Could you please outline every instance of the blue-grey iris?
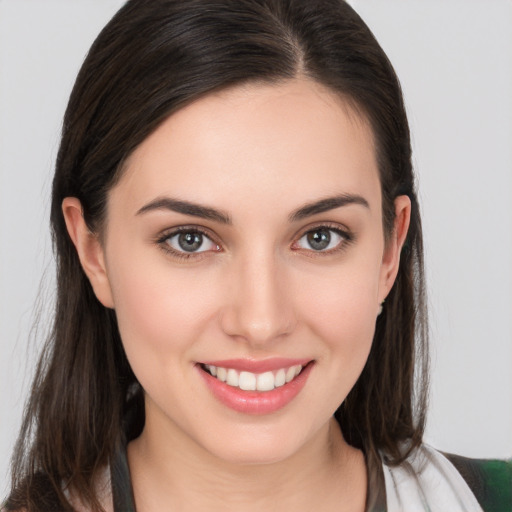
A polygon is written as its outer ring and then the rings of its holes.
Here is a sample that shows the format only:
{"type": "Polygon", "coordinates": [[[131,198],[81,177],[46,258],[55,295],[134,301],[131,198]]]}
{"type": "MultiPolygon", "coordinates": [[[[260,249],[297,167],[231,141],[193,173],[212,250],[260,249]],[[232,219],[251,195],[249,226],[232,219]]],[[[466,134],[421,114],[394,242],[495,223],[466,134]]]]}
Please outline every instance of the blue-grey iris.
{"type": "Polygon", "coordinates": [[[312,249],[317,250],[322,250],[326,249],[329,245],[331,241],[331,235],[329,229],[317,229],[319,230],[312,231],[307,234],[307,239],[308,243],[312,249]]]}
{"type": "Polygon", "coordinates": [[[182,233],[178,236],[178,243],[181,248],[185,251],[189,252],[193,252],[197,250],[202,246],[203,242],[203,236],[201,233],[193,232],[188,232],[182,233]]]}

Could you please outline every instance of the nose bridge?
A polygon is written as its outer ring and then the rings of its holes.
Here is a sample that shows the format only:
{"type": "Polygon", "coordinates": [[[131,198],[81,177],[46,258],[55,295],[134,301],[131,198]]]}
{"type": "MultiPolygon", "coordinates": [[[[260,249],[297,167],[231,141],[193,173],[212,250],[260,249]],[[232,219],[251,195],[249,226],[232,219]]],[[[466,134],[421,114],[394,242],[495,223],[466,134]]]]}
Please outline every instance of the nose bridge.
{"type": "Polygon", "coordinates": [[[226,309],[223,316],[223,325],[225,332],[233,336],[243,337],[247,341],[254,345],[263,344],[290,333],[295,323],[291,298],[287,292],[285,269],[273,250],[261,248],[257,251],[246,251],[233,266],[233,271],[231,292],[226,309]]]}

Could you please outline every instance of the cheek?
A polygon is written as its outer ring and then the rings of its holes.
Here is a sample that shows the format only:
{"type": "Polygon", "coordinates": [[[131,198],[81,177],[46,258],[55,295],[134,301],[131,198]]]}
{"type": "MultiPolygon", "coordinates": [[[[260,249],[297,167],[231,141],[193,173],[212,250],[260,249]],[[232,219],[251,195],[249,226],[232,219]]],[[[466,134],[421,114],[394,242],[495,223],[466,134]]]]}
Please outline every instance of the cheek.
{"type": "Polygon", "coordinates": [[[367,286],[367,283],[361,283],[352,289],[343,286],[339,287],[326,297],[324,302],[325,306],[325,312],[318,311],[319,318],[323,319],[322,324],[326,326],[326,329],[329,334],[328,338],[335,340],[340,338],[345,339],[347,343],[353,342],[355,343],[367,339],[371,340],[373,336],[375,315],[375,302],[376,288],[372,286],[367,286]]]}
{"type": "Polygon", "coordinates": [[[314,326],[323,334],[322,338],[336,342],[336,340],[346,340],[346,343],[361,341],[361,339],[372,339],[374,330],[377,310],[377,299],[379,287],[379,265],[375,263],[367,265],[362,264],[355,268],[340,269],[327,275],[322,279],[313,279],[303,287],[299,295],[302,303],[301,308],[310,319],[309,323],[314,326]]]}
{"type": "Polygon", "coordinates": [[[333,372],[344,380],[353,381],[351,385],[355,382],[363,368],[369,353],[372,344],[375,328],[375,304],[370,298],[370,294],[360,289],[358,294],[338,292],[331,295],[324,295],[323,300],[311,305],[310,312],[313,328],[317,337],[323,340],[325,347],[325,356],[329,358],[333,372]]]}
{"type": "Polygon", "coordinates": [[[125,262],[116,261],[116,268],[109,273],[120,334],[129,360],[139,366],[143,363],[160,366],[168,366],[179,360],[188,359],[190,355],[188,351],[199,337],[201,332],[211,316],[215,301],[201,275],[180,271],[171,272],[167,264],[151,264],[136,256],[125,262]]]}
{"type": "Polygon", "coordinates": [[[336,383],[339,394],[334,401],[338,401],[337,405],[343,401],[346,395],[357,380],[366,362],[372,345],[375,329],[377,310],[377,302],[380,265],[377,258],[365,261],[361,258],[353,265],[341,266],[328,275],[309,280],[297,295],[303,316],[314,339],[322,340],[321,360],[328,363],[325,367],[331,381],[336,383]]]}

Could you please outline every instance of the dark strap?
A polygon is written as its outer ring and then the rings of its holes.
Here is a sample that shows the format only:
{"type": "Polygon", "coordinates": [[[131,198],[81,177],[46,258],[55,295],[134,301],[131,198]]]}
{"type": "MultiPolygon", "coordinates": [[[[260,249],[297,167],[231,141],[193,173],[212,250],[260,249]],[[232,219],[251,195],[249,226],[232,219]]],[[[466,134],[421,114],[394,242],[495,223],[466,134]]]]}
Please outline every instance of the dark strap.
{"type": "Polygon", "coordinates": [[[112,461],[111,468],[111,480],[112,490],[113,508],[114,512],[136,512],[135,504],[126,453],[126,447],[122,445],[122,448],[117,450],[115,456],[112,461]]]}
{"type": "Polygon", "coordinates": [[[474,494],[476,498],[485,512],[512,512],[512,460],[507,461],[487,459],[473,459],[451,454],[443,453],[460,473],[474,494]]]}

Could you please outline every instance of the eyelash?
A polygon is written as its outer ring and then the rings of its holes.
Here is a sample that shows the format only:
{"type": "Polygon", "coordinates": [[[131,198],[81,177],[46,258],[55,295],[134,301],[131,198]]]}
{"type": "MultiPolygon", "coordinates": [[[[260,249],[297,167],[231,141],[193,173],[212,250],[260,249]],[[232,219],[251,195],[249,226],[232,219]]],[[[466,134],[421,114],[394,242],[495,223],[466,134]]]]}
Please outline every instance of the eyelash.
{"type": "MultiPolygon", "coordinates": [[[[292,245],[292,250],[294,245],[298,244],[299,241],[310,233],[318,232],[324,230],[335,233],[337,235],[342,239],[336,246],[330,249],[316,251],[312,249],[304,249],[303,252],[310,257],[323,257],[342,252],[348,248],[355,240],[355,235],[347,229],[342,229],[339,225],[326,222],[311,226],[301,232],[300,236],[296,237],[292,245]]],[[[296,251],[301,251],[301,248],[297,248],[296,251]]]]}
{"type": "Polygon", "coordinates": [[[218,247],[218,250],[214,252],[221,252],[220,245],[215,239],[215,237],[208,231],[198,226],[180,226],[162,234],[155,242],[168,254],[174,258],[180,260],[188,260],[192,258],[197,259],[205,256],[207,253],[212,251],[189,252],[176,250],[169,245],[169,240],[175,236],[184,233],[198,233],[208,239],[218,247]]]}
{"type": "MultiPolygon", "coordinates": [[[[204,229],[199,226],[180,226],[164,233],[157,238],[156,242],[164,251],[175,259],[182,260],[188,260],[192,258],[196,260],[206,256],[210,252],[222,252],[221,244],[217,241],[210,231],[204,229]],[[217,250],[213,251],[209,250],[196,252],[179,251],[173,248],[169,244],[169,240],[181,233],[196,233],[200,234],[217,246],[217,250]]],[[[301,232],[300,236],[296,237],[292,245],[292,250],[297,251],[302,251],[310,257],[322,257],[344,251],[347,247],[355,241],[355,237],[353,233],[330,223],[322,223],[317,225],[309,227],[301,232]],[[321,231],[322,230],[332,232],[341,237],[342,239],[335,247],[327,250],[320,250],[293,248],[299,241],[310,233],[321,231]]]]}

